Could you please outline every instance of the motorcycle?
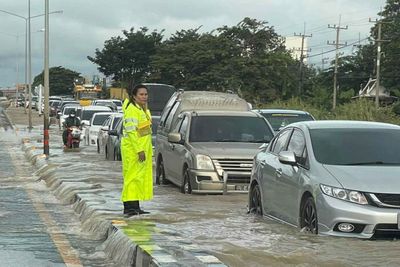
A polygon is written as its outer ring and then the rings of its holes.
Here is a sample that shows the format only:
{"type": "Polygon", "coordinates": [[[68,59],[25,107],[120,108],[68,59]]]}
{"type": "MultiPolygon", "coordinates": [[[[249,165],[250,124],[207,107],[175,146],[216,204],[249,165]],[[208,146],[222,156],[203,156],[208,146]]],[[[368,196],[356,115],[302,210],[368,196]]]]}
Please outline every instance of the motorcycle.
{"type": "Polygon", "coordinates": [[[67,148],[71,149],[74,148],[79,148],[80,141],[81,129],[78,127],[74,126],[67,128],[67,148]]]}

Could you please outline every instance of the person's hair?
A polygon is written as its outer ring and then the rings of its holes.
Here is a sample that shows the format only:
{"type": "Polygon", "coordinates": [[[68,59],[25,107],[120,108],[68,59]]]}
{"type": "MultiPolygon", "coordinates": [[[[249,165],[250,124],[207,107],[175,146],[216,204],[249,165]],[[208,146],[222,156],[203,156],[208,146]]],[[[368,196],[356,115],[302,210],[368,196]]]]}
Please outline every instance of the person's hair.
{"type": "Polygon", "coordinates": [[[135,85],[131,84],[129,86],[129,96],[132,97],[136,95],[137,95],[137,93],[140,88],[143,88],[147,90],[149,89],[143,84],[139,84],[135,85]]]}
{"type": "Polygon", "coordinates": [[[69,114],[70,115],[74,114],[75,116],[76,114],[76,110],[74,109],[72,109],[69,114]]]}

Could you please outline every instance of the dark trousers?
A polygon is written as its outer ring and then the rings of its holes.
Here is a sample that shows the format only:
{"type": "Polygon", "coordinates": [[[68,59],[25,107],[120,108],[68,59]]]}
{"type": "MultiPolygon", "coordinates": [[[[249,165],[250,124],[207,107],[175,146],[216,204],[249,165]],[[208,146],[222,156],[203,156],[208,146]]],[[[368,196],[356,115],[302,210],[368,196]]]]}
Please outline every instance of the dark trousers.
{"type": "Polygon", "coordinates": [[[62,136],[64,145],[68,144],[67,143],[67,130],[64,130],[62,136]]]}

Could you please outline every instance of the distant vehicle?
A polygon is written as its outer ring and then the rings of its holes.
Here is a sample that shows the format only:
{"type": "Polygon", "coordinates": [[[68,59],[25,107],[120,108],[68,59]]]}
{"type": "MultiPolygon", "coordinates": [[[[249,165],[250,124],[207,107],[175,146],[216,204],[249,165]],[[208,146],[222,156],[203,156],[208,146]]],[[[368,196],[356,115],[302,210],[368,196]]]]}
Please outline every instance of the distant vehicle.
{"type": "Polygon", "coordinates": [[[90,105],[92,100],[97,99],[99,98],[102,91],[102,86],[101,88],[99,77],[95,74],[92,79],[93,80],[86,79],[88,78],[79,77],[74,80],[74,92],[75,100],[79,101],[79,102],[82,106],[86,106],[90,105]]]}
{"type": "MultiPolygon", "coordinates": [[[[105,106],[110,107],[113,112],[118,112],[118,107],[112,100],[108,99],[96,99],[92,101],[91,105],[98,106],[105,106]]],[[[122,106],[121,107],[122,109],[122,106]]]]}
{"type": "Polygon", "coordinates": [[[400,190],[400,126],[373,122],[345,121],[304,121],[289,125],[280,131],[271,142],[269,146],[264,148],[255,156],[248,199],[250,212],[278,219],[311,233],[347,237],[369,238],[383,234],[399,236],[400,190]]]}
{"type": "Polygon", "coordinates": [[[156,183],[163,183],[169,181],[180,187],[182,193],[213,193],[234,192],[247,192],[250,179],[250,173],[254,156],[262,144],[269,143],[274,135],[273,130],[263,116],[251,111],[246,101],[235,94],[206,91],[184,91],[180,90],[171,97],[163,111],[157,131],[155,156],[156,160],[156,183]]]}
{"type": "Polygon", "coordinates": [[[63,108],[59,113],[59,118],[58,123],[59,121],[59,129],[62,129],[64,123],[66,118],[67,118],[72,110],[75,110],[77,114],[80,111],[81,107],[80,105],[75,103],[70,103],[72,104],[66,104],[63,108]]]}
{"type": "Polygon", "coordinates": [[[120,147],[123,131],[123,119],[121,119],[117,124],[115,128],[115,129],[109,131],[109,137],[107,141],[106,148],[106,158],[112,160],[116,161],[120,161],[122,160],[120,147]]]}
{"type": "Polygon", "coordinates": [[[85,139],[89,145],[93,145],[97,146],[98,135],[104,122],[114,113],[110,112],[100,112],[93,114],[89,125],[87,131],[86,129],[86,134],[85,139]]]}
{"type": "Polygon", "coordinates": [[[84,143],[85,145],[89,145],[89,140],[88,135],[89,137],[89,132],[87,132],[89,128],[91,120],[94,114],[101,112],[112,112],[112,111],[109,107],[101,106],[84,106],[86,107],[82,107],[81,112],[77,113],[77,116],[80,117],[82,126],[82,139],[84,139],[84,143]]]}
{"type": "MultiPolygon", "coordinates": [[[[123,122],[124,121],[120,120],[114,129],[109,131],[109,134],[108,139],[106,145],[106,159],[115,160],[121,160],[121,154],[120,145],[123,133],[123,122]]],[[[152,116],[152,140],[153,150],[155,149],[156,143],[156,138],[157,128],[160,120],[160,116],[152,116]]]]}
{"type": "MultiPolygon", "coordinates": [[[[153,116],[160,116],[166,104],[172,95],[176,92],[176,88],[172,85],[153,83],[143,83],[148,89],[148,106],[153,116]]],[[[110,92],[111,98],[123,100],[128,97],[125,89],[121,88],[110,88],[110,92]]]]}
{"type": "Polygon", "coordinates": [[[61,103],[58,105],[57,110],[57,119],[59,119],[60,113],[65,105],[70,104],[74,104],[79,105],[79,102],[74,100],[67,100],[63,99],[61,103]]]}
{"type": "Polygon", "coordinates": [[[263,115],[268,121],[269,122],[276,133],[278,132],[284,127],[292,123],[302,121],[310,121],[315,120],[313,116],[309,113],[305,111],[297,110],[275,109],[255,109],[254,111],[259,113],[263,115]]]}
{"type": "Polygon", "coordinates": [[[105,121],[101,127],[99,132],[97,144],[98,144],[97,151],[99,153],[104,153],[106,159],[110,159],[110,155],[109,151],[108,140],[110,136],[109,133],[110,130],[114,130],[121,119],[123,115],[120,113],[113,113],[113,114],[109,116],[107,120],[105,121]]]}

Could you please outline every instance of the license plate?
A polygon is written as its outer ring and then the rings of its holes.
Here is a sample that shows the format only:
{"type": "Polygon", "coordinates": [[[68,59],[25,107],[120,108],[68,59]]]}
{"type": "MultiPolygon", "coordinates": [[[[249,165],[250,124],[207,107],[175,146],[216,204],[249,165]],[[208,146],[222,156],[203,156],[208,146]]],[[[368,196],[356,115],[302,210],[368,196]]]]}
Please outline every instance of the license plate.
{"type": "Polygon", "coordinates": [[[248,191],[248,185],[236,185],[235,188],[236,190],[241,191],[248,191]]]}

